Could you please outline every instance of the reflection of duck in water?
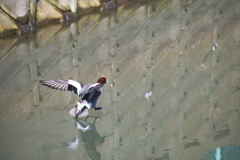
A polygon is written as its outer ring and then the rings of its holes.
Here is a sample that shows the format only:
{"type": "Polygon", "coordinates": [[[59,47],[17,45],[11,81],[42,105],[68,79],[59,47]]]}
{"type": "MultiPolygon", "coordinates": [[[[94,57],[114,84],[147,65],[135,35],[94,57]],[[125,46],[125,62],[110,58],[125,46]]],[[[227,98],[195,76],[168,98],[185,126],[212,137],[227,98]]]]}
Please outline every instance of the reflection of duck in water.
{"type": "Polygon", "coordinates": [[[55,80],[39,81],[41,84],[49,87],[53,89],[56,89],[65,91],[69,91],[73,92],[78,95],[79,99],[79,101],[75,107],[68,112],[74,117],[79,118],[88,115],[88,110],[91,109],[99,110],[103,108],[99,107],[96,108],[95,106],[99,97],[101,94],[103,85],[109,81],[106,81],[106,77],[102,76],[104,77],[99,78],[97,82],[98,83],[91,84],[87,84],[85,85],[73,80],[55,80]]]}
{"type": "Polygon", "coordinates": [[[101,145],[103,144],[106,137],[107,136],[101,137],[99,134],[96,129],[95,123],[97,118],[96,117],[93,123],[94,124],[91,124],[83,120],[79,119],[75,119],[71,120],[76,124],[76,126],[79,131],[77,137],[76,137],[74,142],[69,142],[67,146],[69,148],[73,149],[77,149],[79,145],[82,141],[85,147],[86,151],[90,158],[95,159],[101,159],[101,155],[96,149],[96,145],[101,145]]]}

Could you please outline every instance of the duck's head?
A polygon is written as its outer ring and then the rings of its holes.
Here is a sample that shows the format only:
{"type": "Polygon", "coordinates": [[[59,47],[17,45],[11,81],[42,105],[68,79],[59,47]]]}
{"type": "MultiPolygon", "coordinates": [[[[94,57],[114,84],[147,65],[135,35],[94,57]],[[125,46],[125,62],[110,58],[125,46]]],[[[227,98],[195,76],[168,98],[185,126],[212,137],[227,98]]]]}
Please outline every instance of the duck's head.
{"type": "Polygon", "coordinates": [[[98,83],[104,84],[109,82],[107,80],[106,82],[106,77],[104,76],[103,76],[99,78],[97,82],[98,83]]]}

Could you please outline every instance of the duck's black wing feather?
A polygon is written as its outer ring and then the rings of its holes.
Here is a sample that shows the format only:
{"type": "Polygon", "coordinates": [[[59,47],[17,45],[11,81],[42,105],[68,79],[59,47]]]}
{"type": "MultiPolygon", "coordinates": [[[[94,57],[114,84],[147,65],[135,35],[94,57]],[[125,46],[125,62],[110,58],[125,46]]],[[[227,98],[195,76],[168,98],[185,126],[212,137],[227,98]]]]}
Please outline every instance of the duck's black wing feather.
{"type": "Polygon", "coordinates": [[[50,88],[64,91],[69,91],[73,92],[78,95],[79,95],[79,93],[81,89],[84,85],[76,81],[72,80],[47,80],[45,81],[41,80],[38,82],[45,86],[50,87],[50,88]]]}

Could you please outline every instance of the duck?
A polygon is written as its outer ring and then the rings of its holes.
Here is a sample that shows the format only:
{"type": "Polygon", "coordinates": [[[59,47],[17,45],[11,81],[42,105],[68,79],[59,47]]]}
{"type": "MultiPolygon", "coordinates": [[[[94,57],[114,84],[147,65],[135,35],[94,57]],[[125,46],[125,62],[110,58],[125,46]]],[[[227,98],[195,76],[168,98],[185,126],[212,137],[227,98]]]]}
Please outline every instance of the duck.
{"type": "Polygon", "coordinates": [[[88,111],[90,109],[100,110],[103,108],[99,107],[96,107],[96,104],[102,92],[102,88],[106,82],[107,84],[108,82],[105,76],[103,76],[99,78],[96,83],[92,84],[83,84],[74,80],[40,80],[39,83],[50,88],[62,91],[69,91],[75,93],[79,98],[79,100],[74,108],[72,108],[69,112],[71,116],[77,118],[81,118],[86,116],[89,114],[88,111]]]}

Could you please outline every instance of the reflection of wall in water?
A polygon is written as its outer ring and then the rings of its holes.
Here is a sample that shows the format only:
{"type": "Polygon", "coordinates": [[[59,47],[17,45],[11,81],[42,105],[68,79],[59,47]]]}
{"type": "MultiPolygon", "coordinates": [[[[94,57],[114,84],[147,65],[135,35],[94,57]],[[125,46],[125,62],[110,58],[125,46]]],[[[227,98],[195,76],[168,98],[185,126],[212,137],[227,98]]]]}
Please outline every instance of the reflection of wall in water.
{"type": "MultiPolygon", "coordinates": [[[[66,106],[74,106],[76,99],[68,93],[53,91],[38,86],[37,79],[62,79],[71,78],[85,83],[96,82],[95,78],[104,75],[111,81],[117,81],[113,87],[109,85],[104,86],[104,93],[97,104],[104,107],[103,112],[92,112],[93,115],[102,114],[101,121],[96,122],[99,129],[100,135],[113,135],[108,137],[102,147],[96,149],[102,153],[102,159],[108,159],[110,155],[117,159],[140,158],[138,159],[152,158],[173,159],[178,156],[184,159],[206,152],[201,148],[216,148],[217,143],[236,143],[233,136],[239,130],[235,127],[239,117],[237,109],[239,85],[239,39],[237,38],[239,25],[235,21],[239,19],[228,10],[224,2],[203,1],[197,1],[186,10],[181,8],[174,8],[180,6],[173,3],[166,5],[167,9],[156,15],[153,13],[159,13],[157,9],[150,10],[155,4],[142,7],[136,10],[117,10],[115,17],[99,19],[100,14],[90,15],[84,17],[64,30],[61,26],[51,26],[46,30],[38,30],[36,35],[31,42],[22,44],[12,44],[1,58],[1,65],[7,70],[1,70],[2,91],[0,100],[4,107],[11,103],[10,99],[12,92],[6,92],[6,90],[14,91],[15,86],[20,86],[17,90],[18,94],[15,98],[15,102],[20,100],[20,109],[12,111],[16,114],[24,109],[24,114],[30,115],[33,105],[46,109],[58,110],[60,105],[66,112],[66,116],[68,115],[66,106]],[[148,100],[143,96],[151,91],[152,95],[148,100]],[[218,43],[218,48],[213,52],[212,47],[218,43]],[[62,96],[67,96],[67,100],[58,99],[62,96]],[[207,9],[210,4],[214,4],[211,9],[207,9]],[[155,19],[147,18],[154,14],[155,19]],[[235,36],[233,41],[228,40],[235,36]],[[145,8],[148,12],[146,17],[145,8]],[[225,14],[222,16],[220,10],[225,14]],[[28,109],[24,104],[28,104],[28,109]],[[204,146],[206,142],[208,147],[204,146]]],[[[228,4],[230,9],[238,12],[237,7],[239,3],[228,4]]],[[[6,106],[6,112],[11,112],[6,106]]],[[[13,103],[16,109],[17,104],[13,103]]]]}

